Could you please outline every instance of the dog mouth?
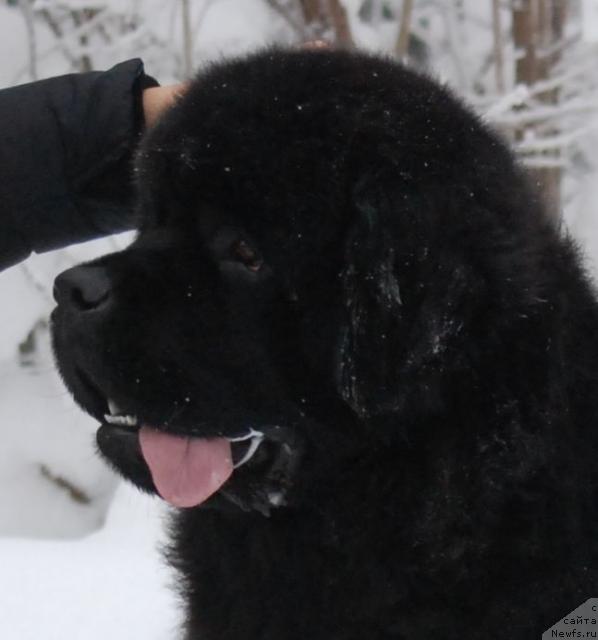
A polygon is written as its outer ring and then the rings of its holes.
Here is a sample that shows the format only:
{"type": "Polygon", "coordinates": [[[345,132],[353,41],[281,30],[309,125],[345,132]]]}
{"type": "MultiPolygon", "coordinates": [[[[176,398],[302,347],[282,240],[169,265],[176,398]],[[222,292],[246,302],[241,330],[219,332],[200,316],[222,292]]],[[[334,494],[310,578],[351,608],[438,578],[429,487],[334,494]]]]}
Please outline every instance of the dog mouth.
{"type": "Polygon", "coordinates": [[[157,493],[166,501],[178,508],[191,508],[206,504],[214,505],[219,496],[245,511],[256,510],[264,515],[269,515],[272,508],[285,506],[302,453],[303,447],[296,428],[275,424],[244,426],[213,436],[203,436],[186,427],[146,419],[138,412],[124,409],[122,404],[104,395],[90,377],[79,371],[78,380],[85,392],[84,408],[101,422],[97,435],[97,442],[101,453],[120,473],[143,489],[157,493]]]}
{"type": "MultiPolygon", "coordinates": [[[[171,438],[185,441],[187,451],[195,446],[195,441],[213,442],[228,441],[230,453],[222,442],[221,445],[226,464],[231,466],[232,470],[238,469],[252,459],[265,439],[265,433],[251,428],[242,435],[212,439],[207,439],[163,433],[160,429],[141,424],[137,416],[123,413],[116,402],[108,398],[107,402],[110,413],[104,414],[104,421],[108,425],[139,430],[142,449],[145,458],[151,468],[148,458],[160,457],[159,449],[172,446],[167,440],[171,438]],[[163,441],[156,441],[156,451],[154,451],[154,438],[158,437],[155,432],[162,433],[163,441]]],[[[159,462],[157,466],[163,466],[159,462]]]]}

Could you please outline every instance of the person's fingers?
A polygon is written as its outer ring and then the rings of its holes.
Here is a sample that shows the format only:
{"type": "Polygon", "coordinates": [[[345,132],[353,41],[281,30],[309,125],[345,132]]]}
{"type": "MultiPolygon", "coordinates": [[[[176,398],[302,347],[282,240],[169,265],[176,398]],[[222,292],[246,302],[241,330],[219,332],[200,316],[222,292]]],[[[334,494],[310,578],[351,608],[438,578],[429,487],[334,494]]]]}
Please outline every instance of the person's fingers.
{"type": "MultiPolygon", "coordinates": [[[[162,112],[170,107],[184,94],[190,83],[178,83],[180,84],[152,87],[144,90],[142,96],[143,109],[146,127],[151,127],[156,121],[162,112]]],[[[330,48],[330,44],[322,40],[314,40],[300,44],[301,48],[311,50],[320,50],[330,48]]]]}
{"type": "Polygon", "coordinates": [[[143,109],[146,127],[151,127],[162,112],[170,107],[184,94],[188,87],[188,83],[178,83],[180,84],[152,87],[148,88],[143,91],[142,98],[143,109]]]}
{"type": "Polygon", "coordinates": [[[322,40],[312,40],[314,41],[309,41],[301,44],[301,48],[309,49],[311,50],[326,49],[330,48],[330,44],[322,40]]]}

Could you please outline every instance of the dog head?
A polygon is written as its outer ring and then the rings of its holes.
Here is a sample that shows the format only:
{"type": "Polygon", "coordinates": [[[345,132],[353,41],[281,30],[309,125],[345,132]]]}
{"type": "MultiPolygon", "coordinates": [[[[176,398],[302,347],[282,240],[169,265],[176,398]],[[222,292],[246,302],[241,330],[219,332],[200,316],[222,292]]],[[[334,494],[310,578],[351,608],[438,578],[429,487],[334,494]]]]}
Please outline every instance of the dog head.
{"type": "MultiPolygon", "coordinates": [[[[54,346],[61,374],[78,403],[102,424],[97,434],[100,451],[126,478],[182,507],[229,504],[262,511],[297,500],[308,475],[314,481],[333,472],[337,460],[403,442],[411,425],[426,416],[438,416],[474,385],[478,368],[487,365],[523,320],[538,318],[543,289],[541,257],[527,237],[554,237],[503,145],[444,89],[390,61],[364,55],[322,51],[271,51],[213,66],[200,74],[182,99],[144,136],[135,165],[139,197],[140,232],[130,248],[66,271],[55,280],[54,346]]],[[[536,341],[545,339],[538,320],[536,341]]]]}

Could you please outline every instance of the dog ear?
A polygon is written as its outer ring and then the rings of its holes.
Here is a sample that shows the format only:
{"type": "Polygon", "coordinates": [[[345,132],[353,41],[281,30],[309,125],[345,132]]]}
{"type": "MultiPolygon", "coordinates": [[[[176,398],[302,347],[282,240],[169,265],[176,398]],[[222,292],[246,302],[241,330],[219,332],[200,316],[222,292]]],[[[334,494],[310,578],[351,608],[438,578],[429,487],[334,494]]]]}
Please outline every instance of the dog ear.
{"type": "Polygon", "coordinates": [[[376,187],[376,180],[361,184],[355,191],[353,223],[346,238],[344,269],[342,273],[343,308],[336,368],[337,389],[343,399],[360,417],[369,418],[400,413],[409,406],[421,410],[439,411],[446,399],[448,377],[469,367],[466,351],[460,347],[471,324],[470,319],[485,296],[483,279],[456,254],[447,251],[441,231],[432,227],[435,221],[430,212],[430,204],[415,194],[376,187]]]}

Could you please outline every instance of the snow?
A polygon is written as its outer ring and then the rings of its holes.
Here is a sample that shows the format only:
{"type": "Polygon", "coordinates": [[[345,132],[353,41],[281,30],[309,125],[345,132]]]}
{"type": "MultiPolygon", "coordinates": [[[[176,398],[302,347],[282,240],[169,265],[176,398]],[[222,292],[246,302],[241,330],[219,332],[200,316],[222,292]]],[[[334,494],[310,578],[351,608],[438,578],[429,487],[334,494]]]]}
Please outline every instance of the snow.
{"type": "Polygon", "coordinates": [[[174,639],[178,637],[181,618],[179,602],[169,587],[172,577],[156,548],[164,542],[163,523],[165,511],[158,501],[141,495],[127,485],[121,485],[104,527],[93,535],[74,541],[52,540],[35,541],[19,538],[4,538],[0,545],[0,616],[2,637],[12,640],[107,640],[130,640],[137,637],[146,640],[174,639]]]}
{"type": "Polygon", "coordinates": [[[582,0],[583,16],[582,29],[583,37],[586,42],[594,43],[598,42],[598,0],[582,0]]]}
{"type": "MultiPolygon", "coordinates": [[[[582,149],[587,159],[592,163],[591,168],[584,175],[583,179],[577,182],[577,188],[568,206],[565,210],[565,223],[572,236],[577,240],[584,259],[585,265],[594,282],[598,284],[598,181],[597,177],[598,169],[598,131],[594,128],[593,132],[583,141],[582,149]]],[[[571,190],[567,188],[567,181],[565,181],[565,190],[571,190]]]]}
{"type": "Polygon", "coordinates": [[[25,65],[27,53],[26,42],[26,31],[25,24],[19,12],[9,8],[2,3],[0,7],[0,61],[5,61],[10,60],[12,64],[0,63],[0,87],[7,86],[18,83],[15,72],[15,68],[19,65],[25,65]]]}
{"type": "Polygon", "coordinates": [[[116,480],[93,451],[93,422],[78,409],[64,389],[49,361],[42,366],[32,364],[23,370],[16,361],[0,363],[0,411],[3,445],[0,449],[0,534],[7,536],[21,535],[33,538],[74,538],[90,533],[101,527],[116,487],[116,480]],[[79,492],[73,500],[71,487],[79,492]]]}

